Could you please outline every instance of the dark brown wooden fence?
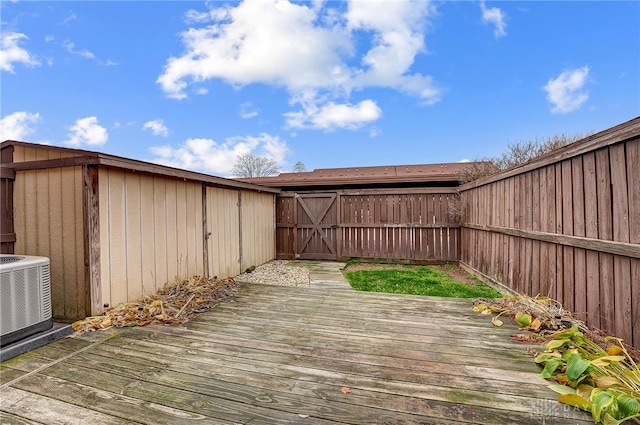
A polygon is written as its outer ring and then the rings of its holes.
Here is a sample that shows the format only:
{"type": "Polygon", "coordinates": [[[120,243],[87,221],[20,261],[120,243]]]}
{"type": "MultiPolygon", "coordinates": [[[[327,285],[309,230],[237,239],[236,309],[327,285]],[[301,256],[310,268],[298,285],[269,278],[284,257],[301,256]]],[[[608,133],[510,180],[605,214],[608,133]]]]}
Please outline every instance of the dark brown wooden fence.
{"type": "Polygon", "coordinates": [[[439,263],[459,260],[460,247],[460,230],[449,210],[449,205],[453,203],[457,192],[452,188],[423,189],[379,189],[307,193],[283,192],[277,196],[276,218],[277,222],[276,247],[277,258],[337,259],[359,258],[402,261],[414,263],[439,263]]]}
{"type": "Polygon", "coordinates": [[[550,296],[562,302],[564,306],[589,324],[621,337],[636,347],[640,346],[640,117],[547,155],[529,164],[483,181],[461,186],[460,193],[464,214],[462,233],[461,262],[520,293],[550,296]]]}

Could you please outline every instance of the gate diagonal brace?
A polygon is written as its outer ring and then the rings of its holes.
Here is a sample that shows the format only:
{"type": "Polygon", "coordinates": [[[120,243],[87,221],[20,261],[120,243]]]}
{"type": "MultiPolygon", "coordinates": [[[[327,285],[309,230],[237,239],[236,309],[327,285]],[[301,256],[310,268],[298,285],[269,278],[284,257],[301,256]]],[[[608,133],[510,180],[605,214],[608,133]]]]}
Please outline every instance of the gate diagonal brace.
{"type": "Polygon", "coordinates": [[[307,237],[303,242],[302,246],[305,247],[309,242],[315,234],[317,232],[325,243],[329,249],[332,254],[336,254],[336,250],[332,245],[326,233],[322,230],[322,226],[320,223],[337,199],[335,195],[331,197],[331,201],[324,209],[320,215],[319,219],[311,212],[308,206],[301,196],[298,199],[300,204],[311,220],[313,225],[313,231],[307,237]]]}

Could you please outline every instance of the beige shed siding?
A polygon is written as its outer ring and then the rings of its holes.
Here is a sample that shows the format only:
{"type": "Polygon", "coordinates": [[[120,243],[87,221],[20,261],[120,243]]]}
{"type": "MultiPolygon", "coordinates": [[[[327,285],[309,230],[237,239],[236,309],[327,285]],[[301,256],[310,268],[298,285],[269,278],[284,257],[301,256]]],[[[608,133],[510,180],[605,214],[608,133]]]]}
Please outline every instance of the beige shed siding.
{"type": "MultiPolygon", "coordinates": [[[[16,235],[15,253],[19,254],[45,256],[51,258],[52,312],[55,319],[72,319],[86,315],[86,300],[84,268],[82,184],[82,166],[55,169],[20,171],[16,173],[14,189],[14,223],[16,235]]],[[[20,158],[26,158],[35,153],[29,151],[27,156],[20,152],[20,158]]]]}
{"type": "Polygon", "coordinates": [[[241,268],[240,261],[240,222],[238,202],[238,191],[211,187],[206,187],[207,209],[207,231],[211,233],[208,242],[209,276],[227,277],[234,276],[240,273],[241,268]]]}
{"type": "Polygon", "coordinates": [[[193,275],[201,275],[203,271],[201,184],[169,178],[134,173],[101,166],[99,176],[100,196],[101,272],[102,298],[103,304],[115,305],[121,302],[130,301],[144,294],[152,294],[168,282],[193,275]]]}
{"type": "Polygon", "coordinates": [[[31,161],[55,159],[79,156],[70,152],[67,152],[47,149],[45,145],[39,145],[27,146],[18,145],[14,146],[13,161],[14,163],[31,161]]]}
{"type": "Polygon", "coordinates": [[[14,186],[15,231],[16,237],[15,252],[19,254],[48,256],[51,260],[53,318],[65,320],[75,320],[99,313],[106,307],[133,300],[146,293],[151,294],[175,279],[205,274],[205,261],[210,276],[229,277],[240,273],[243,265],[249,266],[263,263],[275,257],[274,193],[259,193],[243,188],[205,187],[207,218],[203,218],[203,181],[196,181],[159,170],[158,174],[112,164],[100,164],[102,160],[119,164],[118,158],[100,157],[90,152],[69,150],[39,145],[26,145],[18,142],[12,146],[14,163],[52,160],[81,156],[88,165],[75,165],[62,161],[17,168],[14,186]],[[85,194],[83,181],[86,176],[88,185],[97,182],[97,187],[85,194]],[[212,235],[206,242],[207,256],[205,256],[204,225],[212,235]],[[91,167],[97,174],[83,172],[84,167],[91,167]],[[239,202],[243,202],[244,211],[239,208],[239,202]]]}
{"type": "Polygon", "coordinates": [[[241,209],[242,259],[241,270],[267,262],[275,258],[275,198],[273,194],[247,191],[241,191],[241,209]]]}

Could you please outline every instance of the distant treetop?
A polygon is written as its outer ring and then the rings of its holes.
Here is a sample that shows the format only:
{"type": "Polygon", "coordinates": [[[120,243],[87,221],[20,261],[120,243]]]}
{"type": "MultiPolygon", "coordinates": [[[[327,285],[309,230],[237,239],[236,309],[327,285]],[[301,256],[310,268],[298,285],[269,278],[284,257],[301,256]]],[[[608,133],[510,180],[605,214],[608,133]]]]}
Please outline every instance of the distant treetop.
{"type": "Polygon", "coordinates": [[[269,158],[255,155],[248,153],[244,153],[237,156],[236,162],[232,170],[233,175],[236,177],[248,178],[273,176],[279,173],[278,164],[273,160],[269,158]]]}
{"type": "Polygon", "coordinates": [[[498,173],[502,171],[522,165],[542,155],[560,148],[589,136],[578,133],[571,135],[562,134],[531,141],[523,141],[508,144],[507,150],[497,157],[476,159],[472,162],[459,173],[461,183],[469,182],[498,173]]]}

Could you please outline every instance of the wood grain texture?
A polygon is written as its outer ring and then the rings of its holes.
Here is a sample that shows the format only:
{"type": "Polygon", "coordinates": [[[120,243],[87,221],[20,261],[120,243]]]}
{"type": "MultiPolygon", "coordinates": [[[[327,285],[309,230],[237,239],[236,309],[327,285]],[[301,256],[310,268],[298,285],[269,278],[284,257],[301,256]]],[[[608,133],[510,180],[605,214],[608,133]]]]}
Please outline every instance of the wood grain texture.
{"type": "Polygon", "coordinates": [[[422,190],[414,189],[382,189],[353,192],[339,191],[295,194],[288,191],[277,195],[276,212],[276,234],[277,258],[284,259],[298,258],[317,259],[361,258],[390,260],[419,263],[457,261],[462,246],[459,227],[452,209],[456,208],[457,197],[448,187],[441,190],[426,188],[422,190]]]}
{"type": "Polygon", "coordinates": [[[207,187],[207,223],[211,236],[208,240],[209,274],[221,277],[235,276],[241,272],[240,265],[240,218],[238,200],[238,191],[211,187],[207,187]]]}
{"type": "Polygon", "coordinates": [[[471,300],[465,300],[357,292],[335,277],[336,271],[316,272],[310,287],[280,287],[255,284],[243,286],[238,295],[181,327],[153,326],[88,334],[83,337],[55,342],[3,367],[4,376],[14,377],[11,383],[0,388],[0,414],[29,423],[44,420],[44,411],[29,410],[27,401],[50,406],[46,423],[79,423],[93,412],[97,423],[246,424],[463,424],[517,423],[522,424],[591,424],[585,412],[564,410],[555,400],[556,394],[547,388],[548,383],[537,376],[541,369],[532,360],[531,346],[515,342],[508,335],[518,330],[508,323],[502,328],[493,328],[488,318],[471,311],[471,300]]]}
{"type": "MultiPolygon", "coordinates": [[[[75,284],[78,291],[77,299],[82,308],[67,317],[79,317],[99,314],[103,311],[101,274],[100,273],[100,246],[100,215],[98,168],[94,166],[84,166],[83,171],[82,197],[83,201],[83,231],[82,231],[84,247],[83,256],[84,260],[84,279],[75,284]],[[80,294],[86,299],[81,300],[80,294]],[[87,291],[83,290],[86,284],[87,291]]],[[[66,226],[60,228],[74,229],[71,222],[66,226]]],[[[74,279],[64,280],[71,283],[74,279]]],[[[62,252],[69,252],[68,248],[62,252]]],[[[76,201],[76,196],[71,199],[76,201]]],[[[68,284],[69,288],[73,286],[68,284]]]]}
{"type": "Polygon", "coordinates": [[[13,193],[13,223],[16,237],[15,253],[49,257],[51,266],[52,304],[54,318],[65,320],[73,320],[87,314],[87,293],[84,288],[85,276],[84,262],[83,209],[83,181],[82,166],[66,169],[21,171],[16,174],[13,193]]]}
{"type": "Polygon", "coordinates": [[[555,298],[587,324],[623,338],[634,346],[640,345],[638,326],[640,322],[640,305],[637,281],[637,265],[640,258],[640,175],[640,118],[599,135],[588,138],[568,148],[486,180],[461,186],[461,197],[468,212],[462,225],[462,239],[470,246],[462,251],[460,261],[493,280],[504,284],[513,290],[533,296],[541,294],[555,298]],[[494,214],[513,215],[513,219],[495,219],[494,214]],[[506,235],[510,238],[508,243],[498,242],[506,235]],[[504,198],[509,207],[501,207],[504,198]]]}

